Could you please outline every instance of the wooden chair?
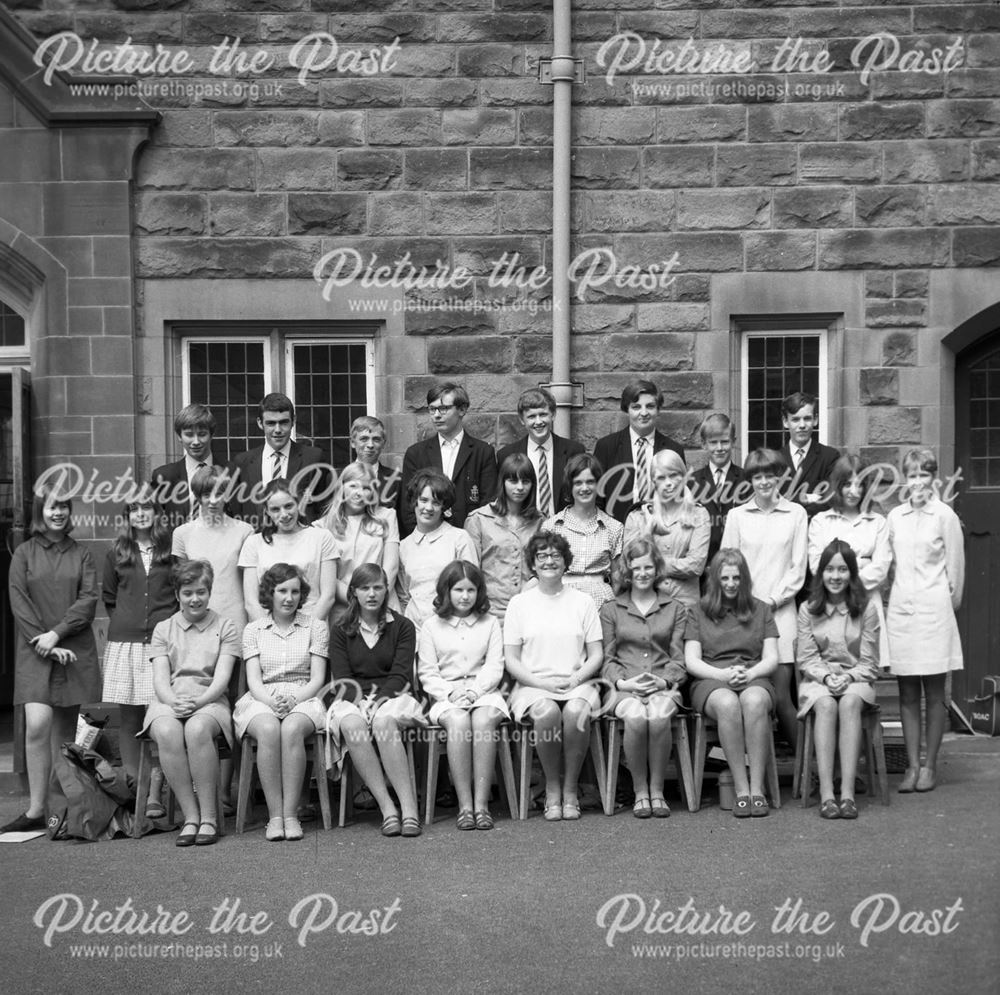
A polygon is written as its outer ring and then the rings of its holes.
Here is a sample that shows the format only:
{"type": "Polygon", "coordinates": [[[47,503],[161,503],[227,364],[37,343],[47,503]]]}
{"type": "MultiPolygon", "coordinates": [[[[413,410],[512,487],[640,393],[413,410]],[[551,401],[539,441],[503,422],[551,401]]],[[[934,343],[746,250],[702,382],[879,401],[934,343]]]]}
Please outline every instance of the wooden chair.
{"type": "MultiPolygon", "coordinates": [[[[519,747],[519,819],[524,820],[528,819],[528,810],[530,798],[530,782],[534,743],[534,727],[530,719],[526,718],[517,723],[516,731],[519,747]]],[[[601,734],[599,718],[593,716],[591,720],[590,737],[590,755],[594,768],[603,810],[607,811],[606,786],[606,764],[603,738],[601,734]]]]}
{"type": "MultiPolygon", "coordinates": [[[[690,812],[697,810],[690,744],[687,721],[683,715],[675,714],[671,719],[672,750],[680,788],[690,812]]],[[[603,797],[605,815],[610,816],[614,815],[618,774],[625,720],[611,716],[605,716],[603,720],[607,731],[607,764],[605,789],[603,797]]]]}
{"type": "MultiPolygon", "coordinates": [[[[421,736],[427,739],[425,793],[424,803],[425,811],[425,826],[433,825],[440,755],[447,753],[447,731],[439,725],[433,725],[421,731],[421,736]]],[[[511,820],[520,819],[519,799],[515,779],[510,740],[511,723],[503,721],[497,729],[499,740],[497,746],[496,765],[500,773],[499,782],[503,785],[511,820]]]]}
{"type": "MultiPolygon", "coordinates": [[[[332,816],[329,792],[329,785],[324,764],[325,746],[325,733],[315,733],[305,740],[307,755],[306,782],[308,784],[310,776],[315,779],[319,799],[323,828],[328,831],[332,826],[332,816]]],[[[247,734],[242,741],[237,799],[235,829],[236,834],[242,834],[251,808],[251,791],[257,756],[257,742],[247,734]]]]}
{"type": "MultiPolygon", "coordinates": [[[[880,705],[864,705],[861,712],[862,746],[859,758],[864,761],[870,793],[874,791],[874,784],[877,779],[882,805],[889,805],[889,794],[888,777],[882,728],[880,705]]],[[[814,753],[814,715],[811,709],[803,719],[799,719],[800,727],[796,752],[792,796],[800,798],[802,808],[810,807],[811,781],[814,753]]]]}
{"type": "MultiPolygon", "coordinates": [[[[693,755],[694,789],[695,804],[692,811],[697,811],[700,807],[706,757],[709,741],[718,743],[718,732],[715,720],[701,713],[693,713],[695,728],[695,737],[693,755]]],[[[773,735],[768,738],[768,755],[766,763],[766,778],[771,807],[779,810],[781,805],[777,766],[773,735]]]]}

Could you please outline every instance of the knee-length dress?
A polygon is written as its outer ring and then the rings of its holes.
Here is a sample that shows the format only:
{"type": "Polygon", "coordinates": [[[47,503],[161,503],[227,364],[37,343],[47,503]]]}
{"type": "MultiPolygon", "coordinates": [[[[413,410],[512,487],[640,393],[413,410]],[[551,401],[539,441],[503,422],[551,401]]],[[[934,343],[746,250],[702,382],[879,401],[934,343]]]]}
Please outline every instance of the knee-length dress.
{"type": "Polygon", "coordinates": [[[623,547],[624,525],[599,509],[593,519],[580,519],[570,507],[546,520],[541,530],[552,531],[566,539],[572,552],[572,561],[563,577],[564,585],[584,592],[592,598],[597,609],[613,598],[614,593],[610,583],[612,566],[621,553],[623,547]]]}
{"type": "Polygon", "coordinates": [[[96,645],[91,625],[95,616],[99,590],[95,564],[88,550],[67,535],[54,542],[45,535],[34,535],[14,551],[9,570],[9,593],[12,613],[15,620],[14,704],[40,703],[62,708],[99,701],[101,697],[101,675],[96,645]],[[30,644],[30,639],[49,631],[55,631],[60,637],[58,645],[76,653],[76,661],[63,665],[39,655],[30,644]]]}
{"type": "Polygon", "coordinates": [[[965,562],[962,529],[957,515],[936,496],[920,508],[913,508],[908,502],[892,510],[888,517],[890,544],[895,562],[895,573],[886,614],[891,672],[899,676],[931,675],[963,669],[963,655],[955,613],[961,602],[964,584],[965,562]]]}

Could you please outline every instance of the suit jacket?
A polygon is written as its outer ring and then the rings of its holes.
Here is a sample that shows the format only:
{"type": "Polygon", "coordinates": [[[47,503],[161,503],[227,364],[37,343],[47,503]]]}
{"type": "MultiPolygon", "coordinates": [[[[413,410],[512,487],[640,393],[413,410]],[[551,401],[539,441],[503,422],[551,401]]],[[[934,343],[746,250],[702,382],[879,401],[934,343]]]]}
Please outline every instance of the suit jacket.
{"type": "MultiPolygon", "coordinates": [[[[594,456],[600,462],[605,474],[599,497],[599,505],[617,520],[623,523],[633,507],[633,492],[635,476],[630,435],[628,427],[622,430],[603,437],[595,445],[594,456]]],[[[673,450],[684,459],[684,450],[675,440],[657,430],[654,435],[653,454],[665,449],[673,450]]]]}
{"type": "Polygon", "coordinates": [[[689,485],[695,498],[710,515],[711,523],[710,543],[707,562],[710,563],[715,554],[719,550],[727,514],[732,508],[744,503],[753,494],[748,482],[740,488],[745,479],[744,473],[736,464],[731,462],[721,489],[717,491],[714,476],[714,469],[710,463],[691,474],[689,485]]]}
{"type": "MultiPolygon", "coordinates": [[[[801,500],[801,494],[812,493],[822,483],[828,483],[835,463],[841,455],[837,449],[824,445],[813,439],[802,464],[798,471],[779,487],[780,492],[803,506],[810,518],[818,512],[828,507],[828,500],[814,503],[806,503],[801,500]]],[[[781,448],[781,454],[790,469],[794,466],[790,445],[786,444],[781,448]]]]}
{"type": "MultiPolygon", "coordinates": [[[[456,458],[452,479],[455,487],[455,501],[446,520],[455,527],[462,527],[469,512],[490,502],[495,494],[497,483],[497,466],[494,450],[488,443],[471,436],[466,432],[456,458]]],[[[407,497],[409,483],[420,469],[429,468],[443,471],[438,435],[436,433],[429,438],[411,445],[405,453],[399,490],[398,515],[401,538],[410,534],[415,526],[415,519],[407,497]]]]}
{"type": "MultiPolygon", "coordinates": [[[[557,513],[569,505],[568,495],[564,493],[563,478],[566,464],[571,457],[585,452],[585,447],[578,441],[561,437],[552,433],[553,452],[552,459],[553,497],[554,509],[557,513]]],[[[527,455],[530,436],[526,436],[502,449],[497,454],[498,468],[507,456],[516,453],[527,455]]]]}
{"type": "MultiPolygon", "coordinates": [[[[157,494],[157,499],[166,517],[171,530],[189,520],[192,510],[185,458],[156,468],[152,473],[151,482],[157,494]]],[[[213,462],[208,460],[210,466],[213,462]]]]}
{"type": "MultiPolygon", "coordinates": [[[[265,446],[262,446],[236,455],[230,462],[227,468],[233,479],[231,486],[234,490],[226,509],[231,516],[250,523],[256,530],[262,523],[263,509],[260,498],[262,490],[262,460],[265,446]]],[[[300,487],[311,487],[313,496],[304,511],[310,523],[319,518],[330,499],[331,473],[322,450],[314,446],[304,445],[292,440],[288,460],[287,477],[292,482],[305,467],[317,465],[321,468],[314,484],[311,475],[303,474],[299,481],[300,487]]]]}

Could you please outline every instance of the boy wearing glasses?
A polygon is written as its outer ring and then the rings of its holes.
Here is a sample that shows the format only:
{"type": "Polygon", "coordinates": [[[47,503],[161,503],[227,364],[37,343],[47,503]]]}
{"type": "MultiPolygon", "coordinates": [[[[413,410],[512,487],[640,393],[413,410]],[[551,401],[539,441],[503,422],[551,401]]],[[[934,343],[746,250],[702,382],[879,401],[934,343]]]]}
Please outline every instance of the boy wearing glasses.
{"type": "Polygon", "coordinates": [[[399,494],[398,512],[401,537],[408,535],[415,527],[412,507],[407,497],[409,483],[420,469],[431,468],[439,471],[453,481],[456,496],[447,521],[455,527],[462,527],[469,512],[490,502],[494,498],[497,482],[497,468],[494,450],[489,444],[466,433],[462,424],[470,403],[468,394],[461,385],[445,382],[431,388],[427,394],[427,405],[436,434],[410,446],[404,456],[399,494]]]}

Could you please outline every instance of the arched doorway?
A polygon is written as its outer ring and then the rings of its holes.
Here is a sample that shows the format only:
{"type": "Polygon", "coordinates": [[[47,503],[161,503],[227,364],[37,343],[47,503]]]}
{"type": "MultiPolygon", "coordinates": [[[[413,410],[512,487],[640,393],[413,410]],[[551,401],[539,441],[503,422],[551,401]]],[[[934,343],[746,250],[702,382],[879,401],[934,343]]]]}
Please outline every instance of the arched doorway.
{"type": "Polygon", "coordinates": [[[966,534],[966,573],[965,594],[959,616],[966,670],[954,676],[952,698],[968,718],[970,711],[969,700],[979,694],[983,675],[1000,672],[1000,326],[999,322],[956,356],[956,467],[961,469],[962,476],[956,508],[963,522],[966,534]]]}

